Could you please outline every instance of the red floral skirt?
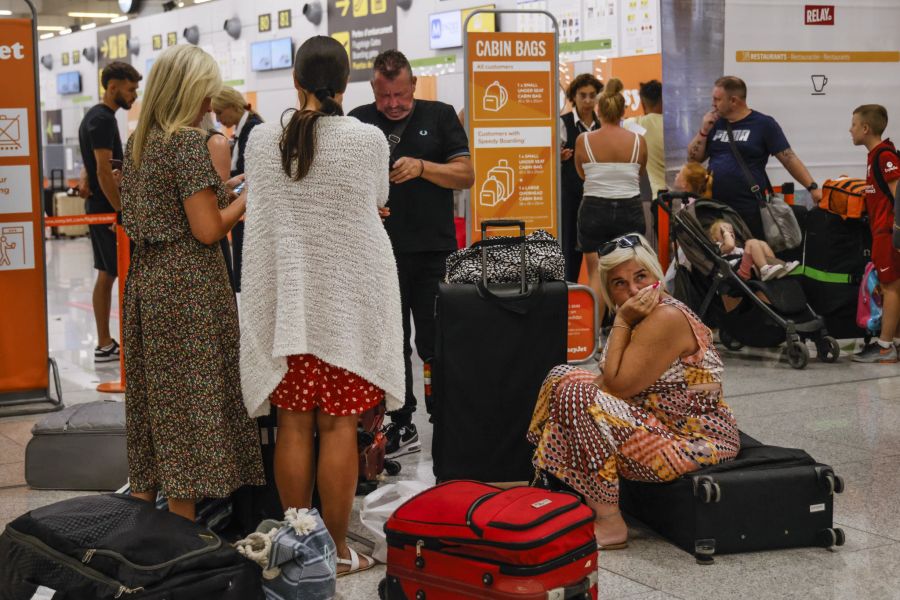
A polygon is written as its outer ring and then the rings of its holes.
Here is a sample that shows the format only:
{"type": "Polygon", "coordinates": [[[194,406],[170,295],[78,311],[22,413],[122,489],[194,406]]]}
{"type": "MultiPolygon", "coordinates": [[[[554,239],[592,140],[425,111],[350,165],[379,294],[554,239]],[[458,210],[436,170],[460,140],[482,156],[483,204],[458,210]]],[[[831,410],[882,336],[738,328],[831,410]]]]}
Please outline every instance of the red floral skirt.
{"type": "Polygon", "coordinates": [[[278,408],[293,411],[313,411],[318,409],[332,416],[341,416],[359,414],[379,404],[384,398],[384,391],[360,376],[324,361],[311,354],[288,356],[288,371],[270,397],[270,403],[278,408]]]}

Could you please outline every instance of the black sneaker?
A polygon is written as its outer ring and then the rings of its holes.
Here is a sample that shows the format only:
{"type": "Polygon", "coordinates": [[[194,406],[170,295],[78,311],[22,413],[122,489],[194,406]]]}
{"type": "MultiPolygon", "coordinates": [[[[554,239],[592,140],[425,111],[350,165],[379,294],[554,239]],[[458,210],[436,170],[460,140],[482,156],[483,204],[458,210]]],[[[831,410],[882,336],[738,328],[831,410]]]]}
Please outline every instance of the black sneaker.
{"type": "Polygon", "coordinates": [[[386,439],[386,457],[391,459],[421,451],[421,445],[415,425],[399,425],[395,423],[390,423],[382,429],[386,439]]]}
{"type": "Polygon", "coordinates": [[[94,353],[95,363],[115,362],[119,361],[120,355],[120,346],[114,339],[112,343],[104,347],[96,347],[94,353]]]}

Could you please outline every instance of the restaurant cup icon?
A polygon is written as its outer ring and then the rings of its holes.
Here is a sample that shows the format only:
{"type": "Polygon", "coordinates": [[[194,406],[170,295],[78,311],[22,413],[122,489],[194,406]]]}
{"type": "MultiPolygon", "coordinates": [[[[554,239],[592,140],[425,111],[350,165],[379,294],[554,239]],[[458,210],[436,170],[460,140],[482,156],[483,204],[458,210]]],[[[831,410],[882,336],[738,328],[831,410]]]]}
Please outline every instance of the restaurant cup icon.
{"type": "Polygon", "coordinates": [[[507,104],[508,98],[508,91],[497,81],[495,81],[487,87],[483,99],[483,106],[484,110],[494,112],[501,110],[507,104]]]}
{"type": "Polygon", "coordinates": [[[825,95],[824,88],[828,82],[828,78],[824,75],[811,75],[812,84],[813,84],[814,91],[811,95],[825,95]]]}

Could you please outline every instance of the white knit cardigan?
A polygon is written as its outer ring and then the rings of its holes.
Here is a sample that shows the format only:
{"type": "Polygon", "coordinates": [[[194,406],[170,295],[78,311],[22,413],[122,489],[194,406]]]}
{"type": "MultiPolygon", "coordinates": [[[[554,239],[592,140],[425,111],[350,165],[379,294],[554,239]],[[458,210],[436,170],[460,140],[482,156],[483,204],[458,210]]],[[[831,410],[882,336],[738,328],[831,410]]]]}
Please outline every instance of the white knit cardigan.
{"type": "Polygon", "coordinates": [[[268,399],[287,371],[287,355],[308,354],[357,374],[385,391],[388,411],[401,408],[405,392],[402,321],[397,269],[391,245],[377,211],[388,199],[389,148],[381,130],[350,117],[320,117],[316,124],[317,147],[309,175],[295,182],[282,169],[279,146],[282,129],[278,123],[263,123],[252,130],[246,152],[246,176],[248,192],[242,267],[240,368],[244,402],[251,417],[269,414],[268,399]]]}

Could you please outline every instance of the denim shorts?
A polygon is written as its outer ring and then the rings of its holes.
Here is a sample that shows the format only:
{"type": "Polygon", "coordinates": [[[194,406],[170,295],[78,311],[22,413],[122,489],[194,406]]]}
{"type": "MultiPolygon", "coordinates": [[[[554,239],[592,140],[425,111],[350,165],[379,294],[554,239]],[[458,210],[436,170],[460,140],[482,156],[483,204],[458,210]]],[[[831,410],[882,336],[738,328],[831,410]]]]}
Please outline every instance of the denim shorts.
{"type": "Polygon", "coordinates": [[[640,196],[626,199],[611,199],[588,196],[584,196],[578,211],[577,237],[579,249],[582,253],[596,252],[605,243],[620,236],[630,233],[637,233],[644,235],[646,227],[646,222],[640,196]]]}

